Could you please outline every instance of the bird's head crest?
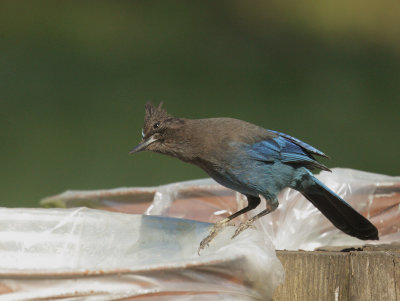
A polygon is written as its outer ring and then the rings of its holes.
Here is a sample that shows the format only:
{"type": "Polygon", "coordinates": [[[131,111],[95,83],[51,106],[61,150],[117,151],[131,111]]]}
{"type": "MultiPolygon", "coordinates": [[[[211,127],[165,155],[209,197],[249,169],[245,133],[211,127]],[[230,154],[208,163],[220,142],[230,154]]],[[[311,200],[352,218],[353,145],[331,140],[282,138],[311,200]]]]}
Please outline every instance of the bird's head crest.
{"type": "Polygon", "coordinates": [[[148,102],[145,105],[145,126],[148,125],[153,122],[160,122],[171,117],[162,107],[163,103],[161,101],[157,108],[152,103],[148,102]]]}
{"type": "Polygon", "coordinates": [[[139,145],[134,148],[130,153],[135,153],[140,151],[147,150],[159,152],[166,152],[166,142],[170,142],[176,140],[175,134],[177,129],[184,123],[182,119],[178,118],[175,118],[167,113],[162,107],[162,102],[156,107],[149,102],[145,104],[145,112],[144,125],[142,131],[142,140],[139,145]]]}

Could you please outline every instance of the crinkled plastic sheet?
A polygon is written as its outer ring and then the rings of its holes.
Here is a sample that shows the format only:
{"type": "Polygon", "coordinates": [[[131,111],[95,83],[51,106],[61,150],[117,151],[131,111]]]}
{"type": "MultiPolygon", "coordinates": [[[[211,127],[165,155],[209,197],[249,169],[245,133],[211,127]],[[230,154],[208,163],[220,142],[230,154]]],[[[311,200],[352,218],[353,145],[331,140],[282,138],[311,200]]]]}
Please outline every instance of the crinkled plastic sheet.
{"type": "MultiPolygon", "coordinates": [[[[122,188],[104,191],[71,191],[43,200],[42,205],[61,204],[68,207],[90,203],[94,207],[110,210],[176,217],[209,222],[215,222],[233,213],[246,206],[247,200],[241,195],[219,185],[211,179],[205,179],[171,184],[158,187],[142,188],[122,188]]],[[[368,243],[389,243],[400,240],[400,177],[394,177],[349,169],[336,168],[329,172],[321,172],[317,177],[377,226],[380,236],[380,241],[371,241],[368,243]]],[[[260,219],[255,224],[258,230],[271,239],[277,249],[298,250],[312,250],[321,246],[356,245],[361,245],[366,243],[345,234],[336,228],[308,201],[299,193],[291,189],[285,189],[279,196],[280,205],[276,211],[260,219]]],[[[266,207],[263,201],[259,207],[238,219],[237,223],[254,215],[266,207]]]]}
{"type": "MultiPolygon", "coordinates": [[[[329,172],[323,171],[317,177],[330,188],[348,202],[355,209],[370,220],[378,229],[380,237],[380,241],[367,241],[371,244],[391,243],[400,240],[400,178],[348,169],[336,168],[329,172]]],[[[268,235],[273,241],[277,249],[298,250],[311,250],[323,246],[357,246],[365,244],[366,242],[350,236],[337,229],[307,200],[299,192],[286,188],[279,197],[280,205],[275,212],[265,217],[257,223],[257,228],[268,235]]]]}
{"type": "Polygon", "coordinates": [[[236,211],[238,207],[238,203],[234,192],[220,185],[211,179],[201,179],[199,180],[188,181],[153,187],[115,188],[115,189],[87,191],[67,191],[61,194],[43,199],[40,204],[45,207],[64,207],[71,208],[79,206],[86,206],[91,208],[104,209],[119,212],[152,215],[159,215],[180,218],[191,219],[206,222],[215,222],[227,216],[236,211]]]}
{"type": "MultiPolygon", "coordinates": [[[[248,229],[231,241],[234,227],[227,227],[198,257],[197,250],[199,242],[207,235],[210,224],[205,222],[215,222],[243,208],[247,203],[243,196],[221,186],[209,179],[145,188],[120,188],[108,190],[84,191],[68,191],[62,194],[44,199],[41,205],[68,207],[85,206],[113,211],[144,214],[140,215],[125,214],[79,208],[75,209],[0,209],[0,292],[10,292],[0,296],[0,300],[32,300],[63,297],[67,300],[131,300],[262,300],[270,298],[274,289],[283,280],[283,269],[275,255],[273,243],[277,249],[306,250],[327,246],[359,246],[366,242],[349,236],[336,229],[315,207],[297,192],[289,189],[283,191],[279,197],[280,205],[276,211],[258,220],[255,229],[248,229]]],[[[332,173],[322,172],[319,178],[377,226],[380,234],[380,241],[371,243],[389,243],[400,240],[400,177],[392,177],[346,169],[334,169],[332,173]]],[[[254,215],[265,207],[264,201],[261,206],[238,219],[237,223],[254,215]]]]}
{"type": "Polygon", "coordinates": [[[270,298],[274,289],[283,279],[283,269],[275,254],[273,246],[261,233],[252,229],[237,239],[230,240],[235,228],[229,227],[217,237],[214,244],[202,252],[202,257],[197,254],[198,245],[207,233],[210,224],[189,220],[164,217],[117,213],[85,208],[59,209],[14,209],[0,208],[0,300],[138,300],[262,300],[270,298]]]}

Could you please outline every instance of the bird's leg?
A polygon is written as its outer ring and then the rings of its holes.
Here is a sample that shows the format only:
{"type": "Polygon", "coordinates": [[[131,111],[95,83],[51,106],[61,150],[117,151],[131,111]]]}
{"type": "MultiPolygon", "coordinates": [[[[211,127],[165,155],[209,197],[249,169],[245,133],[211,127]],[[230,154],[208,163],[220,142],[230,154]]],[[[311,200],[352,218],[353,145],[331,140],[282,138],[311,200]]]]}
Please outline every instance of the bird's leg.
{"type": "Polygon", "coordinates": [[[198,249],[198,253],[200,256],[200,251],[210,244],[209,243],[217,236],[217,235],[225,226],[229,225],[230,221],[229,217],[215,223],[211,229],[208,236],[203,239],[200,244],[198,249]]]}
{"type": "Polygon", "coordinates": [[[254,222],[258,219],[262,217],[275,210],[278,206],[278,201],[276,200],[270,201],[272,200],[267,200],[267,208],[248,220],[248,221],[241,223],[236,230],[233,236],[232,235],[232,239],[234,238],[247,228],[251,227],[254,222]]]}
{"type": "Polygon", "coordinates": [[[244,208],[224,219],[214,224],[214,225],[211,229],[209,235],[202,240],[199,246],[198,250],[198,254],[200,254],[200,251],[209,245],[209,244],[225,226],[228,226],[231,220],[257,207],[261,201],[259,197],[249,196],[247,196],[248,202],[248,206],[244,208]]]}

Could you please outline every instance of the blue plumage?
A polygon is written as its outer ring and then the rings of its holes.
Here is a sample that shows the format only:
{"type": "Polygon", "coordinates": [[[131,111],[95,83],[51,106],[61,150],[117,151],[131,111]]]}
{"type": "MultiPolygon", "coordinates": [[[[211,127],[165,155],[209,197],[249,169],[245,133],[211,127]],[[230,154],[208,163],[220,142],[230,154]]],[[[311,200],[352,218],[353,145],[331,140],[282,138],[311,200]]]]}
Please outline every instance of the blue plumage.
{"type": "Polygon", "coordinates": [[[277,137],[267,139],[250,145],[248,152],[254,159],[266,162],[272,162],[276,160],[279,160],[284,163],[297,164],[303,165],[311,169],[316,168],[329,171],[327,167],[317,161],[311,154],[315,154],[326,157],[325,154],[313,147],[297,139],[285,134],[274,131],[270,131],[277,134],[277,137]]]}
{"type": "Polygon", "coordinates": [[[257,207],[261,201],[259,195],[264,196],[267,202],[266,209],[239,226],[234,236],[250,226],[255,220],[276,209],[278,205],[277,197],[280,191],[287,187],[293,188],[301,193],[325,215],[337,228],[350,235],[363,239],[378,239],[377,229],[369,221],[356,211],[339,196],[314,177],[310,170],[315,169],[330,170],[314,158],[315,155],[327,157],[324,153],[312,146],[298,139],[283,133],[262,128],[244,121],[230,118],[188,119],[172,117],[160,107],[156,108],[149,104],[146,107],[145,122],[142,135],[144,140],[131,153],[137,152],[144,149],[176,157],[186,162],[194,164],[200,167],[219,183],[245,195],[248,200],[248,206],[215,224],[209,235],[200,243],[200,249],[204,248],[215,236],[221,228],[234,218],[257,207]]]}
{"type": "Polygon", "coordinates": [[[312,146],[298,139],[286,134],[276,131],[272,130],[268,130],[280,136],[285,138],[293,143],[298,145],[310,153],[313,154],[325,157],[329,157],[328,156],[324,154],[324,153],[312,146]]]}

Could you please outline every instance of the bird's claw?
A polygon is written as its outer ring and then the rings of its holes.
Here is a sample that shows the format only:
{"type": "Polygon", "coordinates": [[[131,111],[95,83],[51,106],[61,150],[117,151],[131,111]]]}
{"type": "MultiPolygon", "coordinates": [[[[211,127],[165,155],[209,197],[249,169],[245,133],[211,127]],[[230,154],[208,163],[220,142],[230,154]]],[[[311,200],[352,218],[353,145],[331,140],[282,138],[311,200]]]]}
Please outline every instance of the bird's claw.
{"type": "Polygon", "coordinates": [[[198,254],[200,255],[200,251],[206,247],[207,246],[209,246],[209,244],[217,235],[223,228],[229,225],[231,225],[231,222],[228,220],[222,220],[222,221],[215,223],[213,227],[212,227],[208,236],[203,239],[200,243],[198,250],[198,254]]]}
{"type": "Polygon", "coordinates": [[[256,228],[252,225],[253,221],[246,221],[248,222],[244,222],[239,225],[236,230],[234,234],[231,239],[233,239],[240,234],[240,233],[248,228],[256,228]]]}
{"type": "Polygon", "coordinates": [[[209,244],[214,238],[217,234],[217,232],[215,231],[211,231],[209,235],[201,241],[201,242],[198,249],[198,255],[200,255],[200,251],[206,247],[207,246],[209,246],[209,244]]]}

